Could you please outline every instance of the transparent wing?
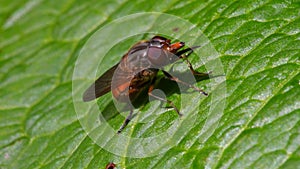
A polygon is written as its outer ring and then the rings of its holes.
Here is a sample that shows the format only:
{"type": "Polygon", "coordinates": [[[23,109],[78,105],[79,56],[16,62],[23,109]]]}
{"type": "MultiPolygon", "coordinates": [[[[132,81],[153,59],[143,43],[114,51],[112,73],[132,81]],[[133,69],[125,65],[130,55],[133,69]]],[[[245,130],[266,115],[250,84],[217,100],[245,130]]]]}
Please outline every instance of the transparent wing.
{"type": "Polygon", "coordinates": [[[93,100],[107,93],[111,90],[111,83],[113,75],[115,71],[119,64],[119,63],[117,64],[108,70],[101,76],[85,91],[83,95],[83,101],[85,101],[85,102],[93,100]]]}

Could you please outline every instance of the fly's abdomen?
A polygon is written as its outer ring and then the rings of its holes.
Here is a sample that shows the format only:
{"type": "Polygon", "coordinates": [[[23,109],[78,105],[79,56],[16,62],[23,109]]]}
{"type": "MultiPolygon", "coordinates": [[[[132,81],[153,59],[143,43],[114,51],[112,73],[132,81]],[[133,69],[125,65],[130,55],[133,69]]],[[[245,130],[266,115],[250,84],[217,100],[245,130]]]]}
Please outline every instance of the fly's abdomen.
{"type": "Polygon", "coordinates": [[[144,91],[148,89],[156,75],[158,71],[159,70],[153,69],[145,69],[138,73],[134,76],[127,76],[123,73],[124,74],[118,74],[121,76],[116,75],[113,79],[117,80],[116,81],[112,83],[112,92],[115,99],[120,102],[130,102],[144,91]]]}

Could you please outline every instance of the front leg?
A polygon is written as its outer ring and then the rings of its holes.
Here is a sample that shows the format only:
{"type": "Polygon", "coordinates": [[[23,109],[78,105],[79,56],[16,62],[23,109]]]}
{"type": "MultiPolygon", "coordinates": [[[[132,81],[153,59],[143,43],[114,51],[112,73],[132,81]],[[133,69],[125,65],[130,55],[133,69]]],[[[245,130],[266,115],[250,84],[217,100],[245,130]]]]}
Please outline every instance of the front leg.
{"type": "Polygon", "coordinates": [[[193,66],[192,65],[188,59],[188,56],[194,52],[193,50],[200,47],[201,46],[193,46],[195,47],[188,48],[180,51],[175,54],[181,59],[184,59],[186,62],[189,68],[193,75],[198,76],[196,77],[201,77],[208,78],[209,76],[210,73],[211,75],[211,72],[206,73],[202,73],[194,70],[193,66]]]}

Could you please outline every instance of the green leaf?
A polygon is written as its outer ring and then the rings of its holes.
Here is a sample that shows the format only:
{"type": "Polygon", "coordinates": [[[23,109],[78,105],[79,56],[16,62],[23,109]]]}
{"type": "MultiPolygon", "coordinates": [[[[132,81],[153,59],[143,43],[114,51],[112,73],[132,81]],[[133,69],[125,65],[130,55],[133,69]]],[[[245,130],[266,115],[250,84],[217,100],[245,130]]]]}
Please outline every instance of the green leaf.
{"type": "MultiPolygon", "coordinates": [[[[134,2],[128,1],[76,1],[72,0],[34,1],[10,1],[0,0],[0,154],[0,168],[103,168],[112,160],[120,168],[289,168],[299,168],[300,164],[300,20],[300,1],[291,0],[283,1],[184,1],[172,1],[164,2],[151,0],[134,2]],[[204,89],[211,94],[218,92],[226,87],[225,98],[219,100],[215,103],[211,103],[212,96],[204,98],[196,105],[191,100],[190,107],[196,106],[197,119],[191,128],[186,129],[185,134],[177,140],[176,145],[165,152],[152,157],[140,158],[125,157],[116,155],[96,144],[94,139],[88,135],[81,124],[86,117],[77,116],[74,106],[77,100],[73,101],[72,92],[82,94],[78,91],[72,91],[72,78],[75,65],[81,50],[91,36],[99,29],[116,19],[135,13],[155,11],[175,15],[196,25],[210,41],[219,55],[213,57],[221,60],[225,74],[226,81],[212,88],[208,87],[204,89]],[[225,103],[224,111],[212,116],[209,112],[212,105],[225,103]],[[214,129],[206,128],[207,124],[216,124],[214,129]],[[216,121],[208,121],[216,117],[216,121]]],[[[146,137],[166,131],[178,118],[174,111],[161,108],[159,102],[153,101],[142,108],[136,119],[146,119],[148,123],[140,124],[133,122],[128,125],[122,134],[137,137],[146,137]],[[155,117],[149,116],[149,112],[155,112],[155,117]]],[[[133,44],[150,35],[140,35],[122,42],[110,51],[110,57],[102,61],[106,65],[96,74],[100,75],[106,70],[113,66],[133,44]]],[[[98,99],[97,103],[81,103],[98,105],[100,110],[106,110],[103,114],[113,128],[118,129],[125,118],[115,112],[110,93],[98,99]]],[[[189,60],[198,71],[208,71],[194,54],[189,60]]],[[[175,93],[167,97],[180,107],[180,95],[175,93]]],[[[200,81],[195,85],[201,87],[210,86],[213,80],[200,81]]],[[[150,25],[131,25],[138,29],[147,26],[154,26],[150,25]]],[[[100,129],[94,133],[99,134],[104,131],[100,129]]],[[[178,68],[187,71],[187,66],[178,68]]],[[[82,91],[87,86],[81,85],[82,91]]]]}

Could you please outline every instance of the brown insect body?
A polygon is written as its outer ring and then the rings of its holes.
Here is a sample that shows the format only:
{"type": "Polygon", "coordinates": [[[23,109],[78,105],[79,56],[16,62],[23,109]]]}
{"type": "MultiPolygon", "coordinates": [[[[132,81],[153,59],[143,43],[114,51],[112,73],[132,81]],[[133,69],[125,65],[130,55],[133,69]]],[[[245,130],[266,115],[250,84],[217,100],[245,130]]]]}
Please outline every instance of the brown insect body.
{"type": "Polygon", "coordinates": [[[179,59],[174,53],[184,45],[182,44],[177,44],[172,46],[171,44],[161,37],[155,37],[148,41],[143,41],[133,46],[129,51],[122,59],[118,66],[112,79],[112,92],[114,97],[118,101],[127,103],[135,100],[139,95],[142,91],[150,87],[154,80],[160,68],[173,62],[179,59]]]}
{"type": "Polygon", "coordinates": [[[174,62],[180,58],[174,54],[185,45],[183,42],[178,42],[170,45],[170,40],[159,36],[155,36],[149,41],[142,41],[134,45],[122,58],[120,62],[104,73],[101,77],[96,80],[96,82],[87,89],[83,96],[83,101],[89,101],[99,97],[105,94],[110,91],[110,88],[115,99],[120,102],[128,102],[134,100],[139,94],[144,89],[148,89],[156,76],[159,69],[166,65],[174,62]]]}
{"type": "Polygon", "coordinates": [[[128,124],[132,117],[132,112],[135,106],[134,106],[133,102],[140,102],[136,99],[145,91],[151,96],[159,100],[167,102],[174,108],[179,115],[181,115],[178,110],[171,101],[156,96],[151,93],[154,88],[154,84],[158,71],[161,70],[168,79],[185,85],[203,93],[203,94],[207,95],[204,91],[178,79],[162,69],[163,67],[183,58],[186,60],[190,69],[194,75],[198,74],[202,76],[208,76],[208,74],[195,72],[187,58],[193,51],[193,49],[199,47],[188,48],[183,50],[179,50],[185,45],[184,42],[178,42],[171,44],[169,39],[159,36],[155,36],[151,39],[146,41],[142,41],[136,44],[132,47],[129,50],[122,58],[120,62],[107,71],[100,77],[87,89],[83,95],[83,101],[89,101],[97,98],[107,93],[111,90],[114,98],[119,102],[126,103],[131,111],[121,128],[119,129],[118,133],[120,133],[124,127],[128,124]]]}

